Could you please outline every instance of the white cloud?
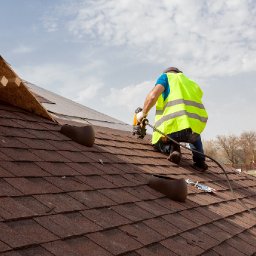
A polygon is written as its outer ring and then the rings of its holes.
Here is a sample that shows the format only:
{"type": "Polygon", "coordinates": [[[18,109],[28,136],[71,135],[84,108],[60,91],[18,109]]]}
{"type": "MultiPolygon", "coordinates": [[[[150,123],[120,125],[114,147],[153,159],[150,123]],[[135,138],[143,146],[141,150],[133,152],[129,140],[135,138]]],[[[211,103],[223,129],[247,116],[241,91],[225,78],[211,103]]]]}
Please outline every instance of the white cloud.
{"type": "Polygon", "coordinates": [[[220,0],[185,0],[181,1],[175,0],[118,0],[103,0],[85,1],[77,0],[68,8],[70,1],[57,8],[58,11],[52,24],[61,23],[74,36],[88,41],[88,37],[107,46],[124,46],[133,50],[134,56],[142,61],[159,63],[164,66],[172,64],[185,68],[190,73],[203,76],[225,75],[243,71],[252,71],[256,69],[255,63],[256,55],[255,47],[256,29],[255,31],[256,21],[255,17],[256,11],[256,6],[253,1],[245,0],[234,0],[230,1],[220,0]],[[61,15],[69,18],[61,20],[61,15]]]}
{"type": "MultiPolygon", "coordinates": [[[[132,123],[132,115],[137,107],[143,107],[143,102],[147,95],[154,85],[154,81],[146,81],[135,85],[131,85],[121,88],[111,88],[110,93],[100,99],[105,107],[105,111],[108,111],[113,113],[113,109],[115,109],[115,117],[127,123],[132,123]]],[[[148,117],[153,120],[153,109],[148,117]]]]}
{"type": "Polygon", "coordinates": [[[66,64],[56,63],[47,64],[36,66],[22,66],[17,68],[18,73],[22,78],[45,88],[51,91],[53,91],[63,96],[83,104],[86,105],[88,104],[88,100],[95,100],[95,97],[99,91],[103,86],[103,82],[99,78],[95,78],[91,72],[95,67],[101,64],[97,62],[92,62],[84,66],[71,66],[66,64]]]}
{"type": "Polygon", "coordinates": [[[81,92],[80,90],[78,97],[77,95],[77,102],[83,103],[84,102],[88,99],[91,99],[96,97],[98,92],[101,87],[102,89],[102,85],[101,84],[97,84],[93,83],[94,84],[91,84],[84,89],[83,88],[81,92]]]}
{"type": "Polygon", "coordinates": [[[145,81],[145,82],[135,85],[131,85],[118,89],[120,88],[111,88],[110,90],[110,94],[103,98],[102,101],[109,107],[121,107],[125,108],[129,111],[133,111],[139,106],[143,107],[142,104],[141,99],[145,99],[146,96],[148,92],[152,89],[154,84],[153,81],[145,81]]]}

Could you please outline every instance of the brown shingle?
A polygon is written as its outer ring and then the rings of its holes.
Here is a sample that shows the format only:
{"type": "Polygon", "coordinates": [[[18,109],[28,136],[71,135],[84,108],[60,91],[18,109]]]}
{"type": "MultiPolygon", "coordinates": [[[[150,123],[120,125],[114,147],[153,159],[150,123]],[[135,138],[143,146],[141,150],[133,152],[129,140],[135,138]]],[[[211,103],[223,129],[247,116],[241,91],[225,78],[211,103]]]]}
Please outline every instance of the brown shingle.
{"type": "Polygon", "coordinates": [[[149,219],[144,221],[145,224],[156,231],[161,234],[166,238],[167,238],[174,235],[178,234],[182,231],[176,227],[169,222],[165,220],[165,219],[161,217],[158,217],[156,218],[149,219]]]}
{"type": "Polygon", "coordinates": [[[92,190],[92,188],[80,180],[79,177],[75,176],[70,176],[72,177],[67,176],[68,177],[64,176],[60,177],[46,177],[45,180],[57,187],[63,191],[67,192],[74,191],[88,190],[92,190]]]}
{"type": "Polygon", "coordinates": [[[44,126],[43,128],[42,125],[38,122],[32,122],[28,120],[16,119],[15,122],[22,127],[27,129],[36,130],[45,130],[44,126]]]}
{"type": "Polygon", "coordinates": [[[51,242],[43,245],[46,249],[54,255],[57,256],[63,256],[63,252],[65,252],[65,255],[70,256],[79,256],[83,255],[98,256],[110,256],[111,254],[98,245],[92,241],[85,237],[77,237],[79,238],[68,239],[64,241],[58,240],[60,241],[51,242]]]}
{"type": "Polygon", "coordinates": [[[249,232],[251,231],[245,231],[236,236],[238,237],[247,243],[248,243],[252,246],[255,247],[256,241],[255,235],[253,235],[249,232]]]}
{"type": "Polygon", "coordinates": [[[6,178],[6,181],[14,187],[20,191],[25,195],[39,194],[50,193],[55,193],[62,192],[62,190],[61,190],[55,186],[45,180],[45,179],[37,177],[38,178],[6,178]]]}
{"type": "Polygon", "coordinates": [[[178,236],[162,241],[161,244],[166,247],[171,251],[172,251],[178,255],[200,255],[204,250],[197,246],[198,245],[191,244],[185,239],[179,236],[178,236]]]}
{"type": "Polygon", "coordinates": [[[5,181],[5,179],[1,178],[0,179],[0,196],[16,196],[21,195],[21,192],[5,181]]]}
{"type": "Polygon", "coordinates": [[[113,184],[117,187],[125,187],[136,186],[136,184],[130,180],[129,180],[124,177],[120,175],[104,175],[104,178],[113,184]]]}
{"type": "Polygon", "coordinates": [[[157,203],[164,207],[165,207],[172,212],[180,211],[186,209],[185,206],[187,204],[183,203],[179,203],[172,200],[168,198],[164,197],[165,198],[160,198],[156,200],[157,203]]]}
{"type": "Polygon", "coordinates": [[[22,141],[14,137],[6,137],[0,136],[0,147],[3,148],[20,148],[27,149],[28,147],[27,145],[21,142],[22,141]]]}
{"type": "MultiPolygon", "coordinates": [[[[0,154],[0,159],[3,160],[8,160],[12,159],[14,161],[30,161],[32,162],[37,161],[41,161],[41,158],[34,154],[30,151],[26,149],[16,148],[4,148],[4,154],[8,156],[8,158],[6,159],[1,159],[1,155],[0,154]]],[[[3,152],[3,149],[0,149],[1,152],[3,152]]]]}
{"type": "Polygon", "coordinates": [[[31,134],[30,134],[23,129],[19,128],[8,127],[0,126],[0,134],[5,136],[12,137],[30,138],[34,138],[35,137],[31,134]]]}
{"type": "Polygon", "coordinates": [[[86,210],[81,212],[82,214],[97,224],[103,227],[104,228],[108,228],[122,225],[127,224],[131,221],[117,213],[110,208],[100,208],[98,209],[86,210]]]}
{"type": "Polygon", "coordinates": [[[59,153],[60,154],[70,161],[72,162],[81,163],[89,163],[93,161],[91,159],[80,152],[64,151],[58,151],[59,153]]]}
{"type": "Polygon", "coordinates": [[[0,162],[0,166],[1,166],[5,169],[15,176],[20,177],[41,177],[49,175],[49,173],[48,173],[40,168],[40,167],[33,162],[23,162],[25,161],[19,162],[11,162],[3,161],[5,162],[0,162]]]}
{"type": "MultiPolygon", "coordinates": [[[[225,256],[227,255],[238,256],[242,256],[247,255],[243,253],[239,251],[233,247],[226,243],[222,243],[224,244],[221,244],[215,247],[214,250],[216,252],[220,255],[223,256],[221,255],[225,256]]],[[[248,255],[250,254],[246,254],[248,255]]]]}
{"type": "MultiPolygon", "coordinates": [[[[34,155],[38,156],[41,160],[41,161],[53,162],[59,162],[63,163],[70,162],[70,160],[66,158],[58,152],[57,151],[41,150],[34,149],[30,149],[30,150],[34,155]]],[[[36,161],[40,161],[40,160],[33,160],[36,161]]]]}
{"type": "Polygon", "coordinates": [[[122,189],[116,188],[118,189],[104,189],[99,192],[105,195],[113,201],[119,204],[122,204],[131,202],[135,202],[140,200],[131,194],[122,189]]]}
{"type": "Polygon", "coordinates": [[[36,162],[36,164],[42,168],[42,169],[55,176],[69,176],[78,175],[79,173],[68,165],[68,162],[67,164],[63,163],[49,162],[36,162]]]}
{"type": "Polygon", "coordinates": [[[61,193],[63,194],[54,194],[36,195],[34,196],[36,199],[49,208],[50,209],[46,212],[54,213],[67,212],[86,209],[86,206],[82,204],[78,201],[73,198],[67,194],[65,193],[61,193]]]}
{"type": "Polygon", "coordinates": [[[114,255],[137,249],[141,247],[141,244],[134,239],[133,237],[128,234],[117,229],[106,230],[108,231],[99,232],[87,235],[89,238],[99,245],[105,249],[109,251],[114,255]]]}
{"type": "MultiPolygon", "coordinates": [[[[0,176],[1,178],[10,177],[14,177],[14,175],[8,171],[1,167],[3,165],[1,164],[6,162],[1,162],[0,163],[0,176]]],[[[9,163],[8,161],[7,163],[9,163]]]]}
{"type": "Polygon", "coordinates": [[[25,131],[29,133],[29,134],[35,138],[39,139],[54,140],[52,141],[59,140],[69,140],[68,138],[61,134],[54,133],[49,131],[45,131],[39,130],[25,129],[25,131]]]}
{"type": "Polygon", "coordinates": [[[162,240],[164,237],[159,233],[155,231],[143,223],[141,222],[130,225],[126,225],[119,228],[127,234],[128,234],[141,243],[145,245],[158,242],[162,240]]]}
{"type": "Polygon", "coordinates": [[[6,243],[0,241],[0,252],[3,252],[8,250],[11,249],[6,243]]]}
{"type": "Polygon", "coordinates": [[[117,204],[102,194],[97,191],[83,191],[79,192],[71,192],[70,195],[77,200],[85,205],[90,208],[101,207],[102,207],[114,205],[117,204]]]}
{"type": "Polygon", "coordinates": [[[36,223],[35,221],[31,220],[20,220],[18,221],[14,221],[6,223],[7,224],[0,223],[0,228],[1,238],[4,242],[13,247],[17,247],[35,244],[38,244],[51,241],[51,240],[55,240],[57,237],[36,223]]]}
{"type": "Polygon", "coordinates": [[[238,237],[233,237],[233,238],[226,241],[226,243],[233,247],[242,253],[249,255],[254,255],[252,254],[256,253],[256,244],[253,246],[238,237]]]}
{"type": "Polygon", "coordinates": [[[206,207],[199,207],[195,209],[194,210],[200,214],[204,215],[206,217],[210,218],[212,221],[217,220],[222,218],[221,215],[220,215],[216,213],[211,211],[208,206],[204,206],[206,207]]]}
{"type": "Polygon", "coordinates": [[[45,256],[52,256],[52,254],[48,251],[40,246],[31,246],[33,247],[18,250],[16,251],[10,252],[9,256],[16,256],[16,252],[17,254],[17,256],[38,256],[36,255],[45,256]]]}
{"type": "Polygon", "coordinates": [[[212,222],[212,219],[211,219],[206,216],[205,216],[194,209],[191,209],[187,210],[179,212],[180,214],[188,219],[190,219],[194,222],[199,225],[202,225],[207,223],[212,222]]]}
{"type": "MultiPolygon", "coordinates": [[[[70,141],[65,141],[53,140],[55,141],[50,140],[46,140],[46,141],[59,151],[70,151],[79,152],[80,150],[70,141]]],[[[58,129],[60,129],[59,125],[58,127],[57,125],[58,129]]]]}
{"type": "Polygon", "coordinates": [[[222,219],[218,221],[214,222],[214,226],[215,225],[226,232],[231,233],[229,234],[234,235],[240,233],[245,229],[240,226],[234,223],[231,223],[228,218],[226,219],[222,219]]]}
{"type": "Polygon", "coordinates": [[[129,203],[131,204],[125,204],[112,207],[112,209],[121,215],[133,221],[138,221],[143,220],[154,217],[154,215],[145,210],[144,211],[141,207],[134,205],[136,204],[129,203]]]}
{"type": "Polygon", "coordinates": [[[219,241],[213,238],[202,232],[198,229],[193,229],[195,230],[188,231],[181,234],[180,236],[186,239],[187,243],[192,244],[190,245],[195,245],[205,250],[207,250],[219,244],[219,241]]]}
{"type": "Polygon", "coordinates": [[[181,231],[185,231],[196,227],[197,225],[196,223],[191,220],[184,217],[181,214],[177,213],[172,213],[174,214],[169,214],[162,217],[173,225],[180,229],[181,231]]]}
{"type": "Polygon", "coordinates": [[[79,173],[79,174],[87,176],[88,175],[100,175],[104,172],[103,171],[93,165],[89,163],[67,163],[67,165],[79,173]]]}
{"type": "Polygon", "coordinates": [[[104,178],[102,176],[98,175],[90,175],[90,176],[83,177],[85,176],[79,177],[79,178],[81,181],[87,184],[92,188],[95,189],[112,188],[116,187],[115,185],[104,178]]]}
{"type": "Polygon", "coordinates": [[[145,189],[146,185],[142,185],[142,186],[129,187],[125,187],[124,190],[141,200],[150,200],[155,199],[155,196],[154,196],[145,189]]]}
{"type": "Polygon", "coordinates": [[[218,227],[216,225],[212,224],[209,224],[199,227],[199,230],[213,238],[221,242],[231,237],[231,235],[218,227]]]}
{"type": "Polygon", "coordinates": [[[18,142],[22,142],[27,148],[36,149],[52,150],[56,150],[56,149],[53,145],[49,143],[45,140],[34,139],[26,138],[20,138],[19,137],[18,142]]]}
{"type": "Polygon", "coordinates": [[[178,255],[168,249],[162,245],[158,243],[157,244],[149,245],[151,246],[143,247],[143,248],[138,250],[138,255],[145,256],[174,256],[178,255]]]}
{"type": "Polygon", "coordinates": [[[18,196],[20,197],[15,197],[12,199],[19,203],[18,204],[22,205],[26,208],[31,210],[36,215],[43,215],[47,214],[51,210],[53,206],[51,206],[49,205],[48,207],[34,198],[35,197],[29,196],[18,196]]]}
{"type": "Polygon", "coordinates": [[[0,215],[3,219],[8,220],[18,218],[29,217],[36,215],[36,213],[32,211],[28,208],[19,203],[15,200],[10,197],[3,197],[5,198],[0,198],[0,215]]]}
{"type": "Polygon", "coordinates": [[[160,216],[162,215],[171,213],[171,211],[157,203],[157,200],[148,200],[150,201],[145,201],[137,202],[136,205],[137,205],[151,213],[155,215],[156,216],[160,216]]]}
{"type": "Polygon", "coordinates": [[[15,120],[8,119],[6,118],[2,118],[1,116],[0,120],[1,126],[11,127],[20,128],[24,128],[16,122],[15,121],[15,120]]]}
{"type": "Polygon", "coordinates": [[[65,214],[59,214],[55,215],[47,216],[35,218],[35,221],[48,230],[59,237],[64,238],[66,238],[72,236],[85,234],[89,232],[94,232],[99,230],[100,228],[95,224],[83,216],[78,214],[76,215],[77,219],[71,216],[69,217],[65,214]]]}

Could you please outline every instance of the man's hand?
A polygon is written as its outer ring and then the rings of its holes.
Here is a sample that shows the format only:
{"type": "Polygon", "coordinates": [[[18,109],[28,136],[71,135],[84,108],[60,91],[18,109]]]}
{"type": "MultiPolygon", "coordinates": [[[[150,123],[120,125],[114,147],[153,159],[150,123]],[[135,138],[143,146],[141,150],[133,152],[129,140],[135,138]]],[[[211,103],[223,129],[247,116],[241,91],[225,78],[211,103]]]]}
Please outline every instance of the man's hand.
{"type": "Polygon", "coordinates": [[[136,116],[138,123],[141,123],[143,119],[147,117],[147,113],[146,115],[143,111],[140,111],[140,112],[136,114],[136,116]]]}

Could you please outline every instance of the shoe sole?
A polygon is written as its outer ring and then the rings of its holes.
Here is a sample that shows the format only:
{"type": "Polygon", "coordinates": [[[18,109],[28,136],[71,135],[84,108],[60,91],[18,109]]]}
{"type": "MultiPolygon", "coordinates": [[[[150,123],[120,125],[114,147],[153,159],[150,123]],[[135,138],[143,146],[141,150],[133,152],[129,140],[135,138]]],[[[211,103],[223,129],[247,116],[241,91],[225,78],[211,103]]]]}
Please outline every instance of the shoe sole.
{"type": "Polygon", "coordinates": [[[202,172],[200,173],[206,172],[208,168],[207,169],[203,169],[199,167],[192,165],[190,166],[197,171],[202,172]]]}
{"type": "Polygon", "coordinates": [[[181,154],[178,152],[174,152],[172,153],[171,153],[167,159],[168,160],[171,162],[172,162],[178,165],[180,162],[181,158],[181,154]]]}

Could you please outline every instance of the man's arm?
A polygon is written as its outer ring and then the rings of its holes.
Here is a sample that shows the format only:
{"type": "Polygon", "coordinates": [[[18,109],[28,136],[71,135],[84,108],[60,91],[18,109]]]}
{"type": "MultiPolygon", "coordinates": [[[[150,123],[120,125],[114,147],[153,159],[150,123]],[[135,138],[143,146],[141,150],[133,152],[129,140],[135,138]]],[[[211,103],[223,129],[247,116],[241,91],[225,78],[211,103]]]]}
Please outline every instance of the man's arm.
{"type": "Polygon", "coordinates": [[[143,112],[146,116],[147,115],[151,108],[155,105],[157,100],[162,93],[163,93],[165,89],[163,85],[159,84],[157,84],[151,91],[147,96],[146,99],[144,103],[143,112]]]}

